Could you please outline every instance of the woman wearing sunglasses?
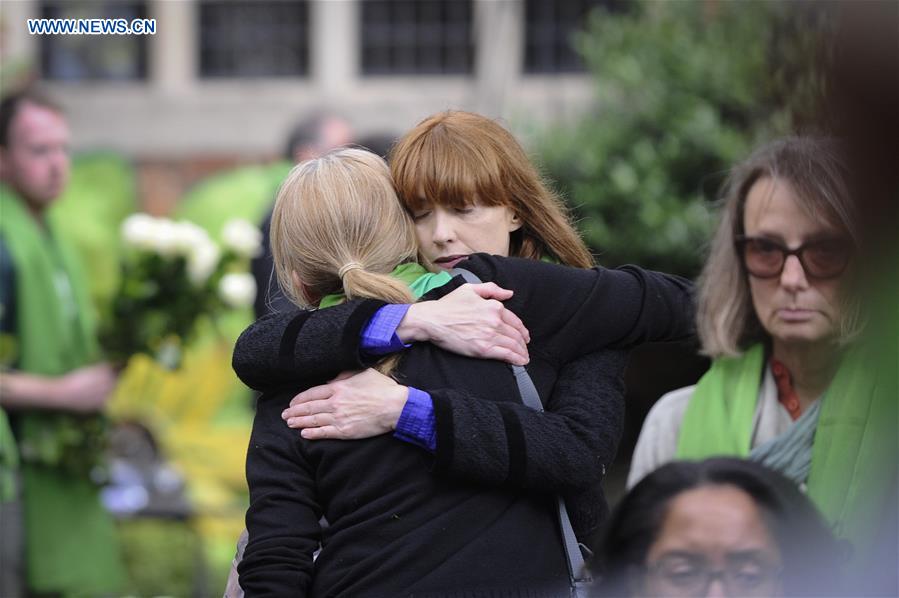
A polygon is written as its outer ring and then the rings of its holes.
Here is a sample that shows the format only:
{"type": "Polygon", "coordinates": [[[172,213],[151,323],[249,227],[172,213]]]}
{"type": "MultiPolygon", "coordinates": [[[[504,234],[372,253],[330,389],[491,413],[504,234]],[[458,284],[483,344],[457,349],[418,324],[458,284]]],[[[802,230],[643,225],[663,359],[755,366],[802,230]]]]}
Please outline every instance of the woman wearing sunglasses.
{"type": "Polygon", "coordinates": [[[724,201],[723,216],[698,285],[697,327],[704,353],[715,359],[710,370],[696,385],[667,394],[655,405],[644,424],[632,463],[629,487],[669,460],[726,455],[745,457],[768,466],[787,476],[810,496],[838,534],[852,543],[852,566],[865,564],[867,551],[876,542],[884,515],[894,511],[895,461],[895,406],[876,390],[863,349],[852,342],[860,329],[859,304],[853,285],[860,266],[854,251],[859,239],[840,148],[830,140],[796,136],[763,146],[734,170],[724,201]]]}

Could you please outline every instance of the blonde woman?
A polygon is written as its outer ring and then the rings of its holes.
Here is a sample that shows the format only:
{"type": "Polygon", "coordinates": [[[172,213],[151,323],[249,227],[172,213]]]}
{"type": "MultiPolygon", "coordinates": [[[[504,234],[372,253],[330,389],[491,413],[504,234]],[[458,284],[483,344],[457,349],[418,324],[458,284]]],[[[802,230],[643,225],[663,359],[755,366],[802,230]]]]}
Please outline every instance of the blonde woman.
{"type": "Polygon", "coordinates": [[[859,268],[855,250],[860,240],[846,181],[845,160],[836,142],[809,137],[794,137],[767,144],[734,169],[723,207],[723,216],[698,286],[698,330],[704,352],[714,359],[711,370],[694,386],[669,393],[654,406],[645,423],[635,451],[629,481],[630,487],[666,461],[721,455],[748,457],[780,471],[807,492],[839,535],[853,543],[853,568],[871,562],[869,551],[882,531],[883,516],[895,515],[896,485],[895,398],[876,393],[875,378],[866,368],[862,349],[850,343],[859,329],[857,297],[852,295],[859,268]]]}
{"type": "MultiPolygon", "coordinates": [[[[568,571],[552,501],[542,491],[500,487],[435,476],[427,451],[384,435],[356,441],[307,441],[285,425],[280,415],[296,392],[327,379],[315,377],[265,393],[260,399],[246,464],[252,502],[246,516],[250,540],[239,568],[241,585],[248,595],[400,595],[471,591],[528,592],[552,597],[568,590],[568,571]],[[318,523],[322,514],[330,524],[324,531],[318,523]],[[322,550],[313,564],[312,554],[321,543],[322,550]]],[[[291,297],[301,304],[331,304],[335,293],[354,301],[357,313],[373,313],[385,300],[410,301],[409,286],[402,283],[417,266],[407,261],[416,251],[413,226],[397,201],[385,162],[365,151],[343,150],[297,166],[282,187],[275,209],[272,236],[276,268],[291,297]]],[[[527,325],[530,337],[530,374],[540,395],[547,397],[562,364],[618,339],[684,336],[690,329],[674,315],[686,310],[687,286],[675,279],[631,269],[617,271],[572,269],[536,261],[498,258],[477,254],[465,261],[466,269],[515,293],[505,304],[527,325]]],[[[538,415],[559,422],[558,432],[572,437],[578,427],[596,425],[582,401],[559,400],[552,413],[538,414],[518,402],[512,373],[501,363],[455,355],[428,343],[416,343],[395,366],[382,366],[405,384],[381,381],[381,400],[400,403],[416,388],[438,396],[444,392],[464,394],[485,419],[495,420],[513,448],[557,442],[529,424],[538,415]]],[[[587,469],[586,478],[597,479],[602,473],[590,454],[557,454],[558,465],[587,469]]],[[[454,278],[431,292],[430,298],[446,297],[463,283],[454,278]]],[[[301,312],[290,327],[297,330],[312,325],[313,312],[301,312]]],[[[425,275],[412,281],[412,287],[440,283],[440,277],[425,275]]],[[[322,345],[347,344],[347,336],[332,333],[322,345]]],[[[288,334],[285,353],[292,354],[294,347],[288,334]]]]}

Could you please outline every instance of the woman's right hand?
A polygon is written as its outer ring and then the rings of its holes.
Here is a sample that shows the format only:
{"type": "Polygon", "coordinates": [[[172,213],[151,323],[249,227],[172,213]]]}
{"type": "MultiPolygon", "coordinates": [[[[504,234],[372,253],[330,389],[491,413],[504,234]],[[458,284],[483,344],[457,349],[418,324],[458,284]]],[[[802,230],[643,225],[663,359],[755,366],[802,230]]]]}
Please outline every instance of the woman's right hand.
{"type": "Polygon", "coordinates": [[[345,372],[326,384],[309,388],[295,396],[281,415],[289,427],[301,430],[304,439],[363,439],[394,431],[408,398],[408,388],[398,384],[395,380],[372,369],[368,369],[361,372],[345,372]]]}
{"type": "Polygon", "coordinates": [[[530,340],[529,332],[520,319],[512,312],[505,308],[501,302],[512,297],[514,291],[503,289],[492,282],[477,284],[466,284],[436,301],[426,301],[414,304],[409,309],[395,332],[403,342],[428,341],[450,352],[477,358],[501,360],[516,365],[526,365],[529,361],[527,344],[530,340]]]}

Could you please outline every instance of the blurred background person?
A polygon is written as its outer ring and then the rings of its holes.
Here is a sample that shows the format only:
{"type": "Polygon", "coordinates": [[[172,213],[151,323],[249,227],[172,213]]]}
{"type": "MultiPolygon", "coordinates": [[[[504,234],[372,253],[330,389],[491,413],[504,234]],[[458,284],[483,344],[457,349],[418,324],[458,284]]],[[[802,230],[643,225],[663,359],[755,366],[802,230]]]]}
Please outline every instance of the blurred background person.
{"type": "MultiPolygon", "coordinates": [[[[101,506],[98,489],[89,474],[103,456],[95,438],[100,434],[98,417],[117,382],[111,366],[100,362],[95,333],[95,319],[86,288],[86,274],[74,250],[63,242],[56,223],[46,217],[47,209],[65,189],[69,175],[69,127],[58,104],[31,90],[7,98],[0,105],[0,287],[2,294],[0,329],[14,347],[0,379],[0,404],[12,427],[15,444],[3,428],[3,468],[16,463],[8,454],[17,448],[21,466],[25,559],[25,586],[29,594],[66,595],[77,592],[98,594],[116,591],[124,580],[112,520],[101,506]]],[[[2,538],[6,544],[19,522],[4,511],[2,538]]],[[[3,562],[4,587],[17,576],[15,563],[3,562]]],[[[3,484],[8,484],[18,472],[4,471],[3,484]]],[[[16,490],[3,488],[5,500],[16,490]]]]}
{"type": "Polygon", "coordinates": [[[368,150],[383,158],[387,159],[388,154],[392,147],[397,141],[397,136],[389,133],[375,133],[377,134],[368,135],[359,139],[355,145],[368,150]]]}
{"type": "Polygon", "coordinates": [[[598,557],[605,574],[599,593],[604,596],[701,596],[760,597],[844,595],[835,583],[836,542],[814,505],[786,478],[759,464],[732,458],[720,458],[697,462],[668,462],[644,478],[623,499],[614,511],[598,557]]]}
{"type": "Polygon", "coordinates": [[[698,286],[697,328],[705,353],[715,361],[697,385],[669,393],[654,406],[645,423],[632,460],[629,484],[634,484],[666,461],[724,455],[746,457],[779,471],[808,493],[838,536],[850,541],[853,553],[846,573],[854,577],[868,568],[879,568],[872,552],[882,536],[894,505],[897,470],[895,444],[896,398],[877,392],[877,372],[871,369],[870,346],[853,343],[862,328],[857,282],[864,265],[857,259],[860,243],[855,207],[847,185],[845,148],[833,140],[813,137],[792,137],[765,144],[734,169],[723,203],[723,215],[698,286]]]}
{"type": "MultiPolygon", "coordinates": [[[[319,112],[303,120],[296,125],[290,134],[285,149],[284,156],[292,165],[317,157],[335,148],[350,144],[353,140],[353,131],[349,122],[334,114],[319,112]]],[[[262,232],[262,253],[251,262],[251,271],[256,281],[257,291],[254,307],[254,312],[257,319],[267,313],[290,311],[294,308],[282,291],[274,273],[273,261],[270,244],[270,229],[273,205],[259,226],[262,232]]],[[[378,152],[382,148],[371,148],[378,152]]]]}

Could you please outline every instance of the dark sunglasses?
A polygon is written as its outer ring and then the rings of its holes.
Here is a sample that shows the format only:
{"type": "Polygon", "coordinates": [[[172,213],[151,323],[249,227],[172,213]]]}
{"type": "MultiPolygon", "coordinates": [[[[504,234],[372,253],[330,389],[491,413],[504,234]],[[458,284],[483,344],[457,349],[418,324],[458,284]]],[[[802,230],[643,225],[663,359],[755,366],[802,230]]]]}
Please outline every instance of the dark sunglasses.
{"type": "Polygon", "coordinates": [[[749,274],[758,278],[772,278],[781,276],[787,257],[794,255],[798,258],[807,277],[818,279],[830,279],[840,276],[846,269],[853,253],[852,245],[848,240],[841,238],[820,239],[804,243],[795,249],[790,249],[780,242],[769,238],[738,235],[735,240],[736,250],[749,274]]]}

